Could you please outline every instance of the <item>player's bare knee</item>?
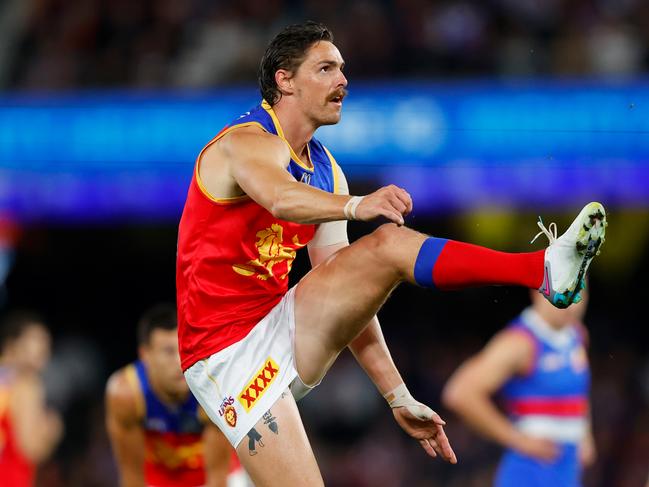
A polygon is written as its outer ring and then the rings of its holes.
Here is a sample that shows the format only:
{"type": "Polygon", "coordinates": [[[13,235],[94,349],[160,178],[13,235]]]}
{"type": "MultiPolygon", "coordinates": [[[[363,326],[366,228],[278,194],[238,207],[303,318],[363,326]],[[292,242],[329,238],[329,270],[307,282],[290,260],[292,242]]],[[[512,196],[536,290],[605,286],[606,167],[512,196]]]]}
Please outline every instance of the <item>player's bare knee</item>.
{"type": "Polygon", "coordinates": [[[402,246],[405,239],[413,236],[416,232],[403,226],[399,226],[393,223],[388,223],[382,225],[375,230],[370,236],[373,247],[373,254],[384,264],[389,264],[393,263],[396,266],[398,262],[394,259],[396,252],[394,251],[402,246]]]}

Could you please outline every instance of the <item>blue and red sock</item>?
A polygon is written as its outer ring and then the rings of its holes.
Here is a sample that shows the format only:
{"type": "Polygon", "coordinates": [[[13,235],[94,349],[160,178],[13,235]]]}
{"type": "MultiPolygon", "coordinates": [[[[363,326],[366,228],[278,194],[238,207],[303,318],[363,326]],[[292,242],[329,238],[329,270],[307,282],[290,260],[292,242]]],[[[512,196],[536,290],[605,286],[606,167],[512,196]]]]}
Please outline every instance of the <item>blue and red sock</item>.
{"type": "Polygon", "coordinates": [[[495,285],[515,285],[534,289],[540,287],[543,281],[544,251],[525,253],[506,253],[471,244],[451,240],[429,237],[422,245],[415,263],[414,276],[417,283],[422,286],[444,290],[454,290],[472,287],[495,285]]]}

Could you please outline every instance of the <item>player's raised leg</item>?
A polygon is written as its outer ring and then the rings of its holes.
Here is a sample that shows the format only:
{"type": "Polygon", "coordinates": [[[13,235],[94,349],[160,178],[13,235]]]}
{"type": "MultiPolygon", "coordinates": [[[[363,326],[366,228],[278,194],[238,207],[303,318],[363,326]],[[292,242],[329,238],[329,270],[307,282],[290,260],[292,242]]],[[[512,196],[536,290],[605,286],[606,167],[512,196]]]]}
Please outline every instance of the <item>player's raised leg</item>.
{"type": "Polygon", "coordinates": [[[603,207],[598,203],[591,203],[582,210],[568,230],[560,238],[546,231],[550,237],[550,247],[544,251],[514,254],[501,252],[469,244],[431,237],[393,224],[387,224],[340,251],[308,274],[297,286],[295,302],[296,330],[296,357],[297,369],[303,381],[308,384],[316,383],[324,374],[339,353],[363,328],[379,309],[393,288],[402,281],[440,289],[456,289],[485,285],[518,285],[530,288],[550,289],[544,293],[556,306],[565,307],[577,298],[584,274],[604,238],[605,216],[603,207]]]}
{"type": "Polygon", "coordinates": [[[324,485],[324,483],[303,426],[293,395],[287,389],[250,431],[237,448],[237,454],[256,487],[265,487],[304,486],[315,487],[324,485]]]}

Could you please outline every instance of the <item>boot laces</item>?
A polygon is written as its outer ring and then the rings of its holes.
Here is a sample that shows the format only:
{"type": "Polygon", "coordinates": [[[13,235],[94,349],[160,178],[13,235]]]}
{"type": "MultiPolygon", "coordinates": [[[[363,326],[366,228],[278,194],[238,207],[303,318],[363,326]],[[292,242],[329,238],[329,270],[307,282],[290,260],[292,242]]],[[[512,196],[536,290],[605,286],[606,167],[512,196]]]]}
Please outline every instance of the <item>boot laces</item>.
{"type": "Polygon", "coordinates": [[[535,237],[531,240],[530,244],[534,243],[535,240],[542,235],[545,235],[548,239],[551,246],[557,239],[557,226],[553,221],[547,228],[543,223],[542,219],[539,215],[539,219],[537,225],[541,231],[535,235],[535,237]]]}

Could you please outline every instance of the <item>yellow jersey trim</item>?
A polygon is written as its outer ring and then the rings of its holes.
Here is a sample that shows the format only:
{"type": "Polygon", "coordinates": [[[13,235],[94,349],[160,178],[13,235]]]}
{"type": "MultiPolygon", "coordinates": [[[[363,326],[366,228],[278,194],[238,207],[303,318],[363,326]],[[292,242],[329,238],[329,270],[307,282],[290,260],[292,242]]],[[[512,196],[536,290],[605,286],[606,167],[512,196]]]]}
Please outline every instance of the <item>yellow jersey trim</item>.
{"type": "Polygon", "coordinates": [[[124,370],[126,381],[132,386],[135,393],[136,408],[136,412],[138,415],[138,417],[142,419],[146,417],[146,404],[144,400],[141,384],[134,364],[129,364],[124,370]]]}
{"type": "Polygon", "coordinates": [[[340,194],[339,179],[337,167],[339,167],[338,163],[328,149],[323,145],[323,147],[330,160],[332,169],[333,183],[334,194],[340,194]]]}
{"type": "Polygon", "coordinates": [[[233,125],[223,130],[218,134],[202,149],[197,158],[195,169],[195,176],[197,184],[202,194],[212,202],[220,204],[234,204],[249,199],[249,195],[243,195],[234,197],[222,198],[217,198],[211,195],[201,180],[199,171],[202,155],[211,145],[233,130],[239,128],[250,126],[256,126],[260,128],[265,132],[267,132],[265,128],[258,122],[252,121],[254,122],[247,122],[233,125]]]}
{"type": "Polygon", "coordinates": [[[298,156],[290,144],[286,139],[283,130],[279,121],[274,111],[268,102],[263,99],[261,107],[269,114],[272,120],[278,135],[287,145],[291,154],[291,158],[301,167],[306,170],[310,172],[314,172],[314,167],[312,162],[309,144],[307,142],[307,151],[309,162],[309,164],[304,163],[298,156]]]}

